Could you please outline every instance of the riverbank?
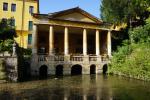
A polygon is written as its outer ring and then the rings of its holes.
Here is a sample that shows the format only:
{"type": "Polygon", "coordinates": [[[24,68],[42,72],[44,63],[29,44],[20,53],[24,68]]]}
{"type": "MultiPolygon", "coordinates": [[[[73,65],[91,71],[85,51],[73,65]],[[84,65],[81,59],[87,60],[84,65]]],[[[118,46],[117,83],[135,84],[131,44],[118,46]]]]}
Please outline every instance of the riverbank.
{"type": "Polygon", "coordinates": [[[118,51],[113,54],[113,59],[112,57],[111,64],[109,65],[109,69],[108,73],[110,74],[114,74],[123,76],[133,78],[142,80],[146,81],[150,81],[150,44],[148,43],[140,43],[136,44],[126,45],[119,48],[118,51]]]}

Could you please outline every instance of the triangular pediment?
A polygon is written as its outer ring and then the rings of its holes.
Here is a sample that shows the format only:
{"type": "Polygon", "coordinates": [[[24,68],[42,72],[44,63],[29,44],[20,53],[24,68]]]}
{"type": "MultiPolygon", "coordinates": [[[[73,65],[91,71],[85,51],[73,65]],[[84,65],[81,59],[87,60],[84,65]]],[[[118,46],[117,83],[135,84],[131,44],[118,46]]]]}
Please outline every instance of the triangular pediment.
{"type": "Polygon", "coordinates": [[[54,13],[50,13],[49,16],[51,18],[65,20],[74,21],[83,22],[98,23],[102,23],[102,21],[97,18],[89,13],[83,10],[78,7],[70,9],[57,12],[54,13]]]}
{"type": "Polygon", "coordinates": [[[65,15],[57,17],[55,18],[60,19],[66,20],[75,21],[87,22],[91,22],[94,23],[96,22],[91,19],[77,12],[75,12],[65,15]]]}

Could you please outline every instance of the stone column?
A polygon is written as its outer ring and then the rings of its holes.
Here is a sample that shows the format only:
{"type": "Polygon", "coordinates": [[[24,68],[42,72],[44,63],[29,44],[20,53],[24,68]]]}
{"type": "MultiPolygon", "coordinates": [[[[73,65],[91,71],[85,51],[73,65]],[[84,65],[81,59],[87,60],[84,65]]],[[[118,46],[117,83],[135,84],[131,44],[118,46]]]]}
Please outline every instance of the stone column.
{"type": "Polygon", "coordinates": [[[99,34],[99,30],[96,30],[96,43],[95,41],[96,45],[96,54],[97,56],[100,55],[100,43],[99,34]]]}
{"type": "Polygon", "coordinates": [[[54,51],[54,35],[53,26],[50,26],[49,29],[49,55],[53,55],[54,51]]]}
{"type": "Polygon", "coordinates": [[[68,38],[68,27],[65,27],[64,34],[64,54],[67,55],[68,55],[69,51],[68,38]]]}
{"type": "Polygon", "coordinates": [[[32,38],[32,54],[37,54],[37,36],[38,38],[37,34],[38,36],[37,25],[33,25],[32,38]]]}
{"type": "Polygon", "coordinates": [[[83,96],[83,100],[87,100],[87,95],[85,93],[83,96]]]}
{"type": "Polygon", "coordinates": [[[107,48],[108,56],[111,57],[111,31],[109,30],[107,34],[107,48]]]}
{"type": "Polygon", "coordinates": [[[83,29],[83,55],[87,55],[87,30],[85,29],[83,29]]]}

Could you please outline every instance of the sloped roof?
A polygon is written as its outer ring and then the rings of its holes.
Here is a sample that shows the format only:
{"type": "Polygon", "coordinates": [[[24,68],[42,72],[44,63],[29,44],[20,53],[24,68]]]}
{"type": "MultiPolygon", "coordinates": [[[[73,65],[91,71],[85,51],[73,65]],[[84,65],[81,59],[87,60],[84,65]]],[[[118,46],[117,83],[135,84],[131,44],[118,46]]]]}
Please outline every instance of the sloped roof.
{"type": "Polygon", "coordinates": [[[97,24],[103,23],[102,20],[101,20],[89,13],[78,7],[73,8],[69,9],[56,12],[52,13],[50,13],[48,14],[49,18],[52,18],[57,19],[57,17],[58,17],[69,14],[74,13],[76,12],[81,14],[86,17],[92,20],[96,23],[99,23],[97,24]]]}

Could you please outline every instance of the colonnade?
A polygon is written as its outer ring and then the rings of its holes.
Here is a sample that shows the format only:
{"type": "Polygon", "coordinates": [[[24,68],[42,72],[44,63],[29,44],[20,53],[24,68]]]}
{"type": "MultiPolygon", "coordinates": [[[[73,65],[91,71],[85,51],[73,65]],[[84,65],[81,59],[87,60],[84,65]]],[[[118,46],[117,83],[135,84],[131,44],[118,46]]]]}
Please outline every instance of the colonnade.
{"type": "MultiPolygon", "coordinates": [[[[37,25],[33,25],[32,41],[32,52],[33,54],[37,54],[38,49],[37,45],[38,31],[38,27],[37,25]]],[[[54,26],[49,26],[49,55],[53,55],[54,51],[54,26]]],[[[64,27],[64,55],[69,55],[69,27],[64,27]]],[[[95,34],[95,43],[96,55],[99,56],[100,54],[100,30],[96,29],[95,34]]],[[[83,28],[83,55],[87,55],[87,45],[88,47],[87,40],[87,29],[85,28],[83,28]]],[[[111,56],[111,32],[112,31],[108,30],[107,37],[107,52],[108,56],[111,56]]]]}

